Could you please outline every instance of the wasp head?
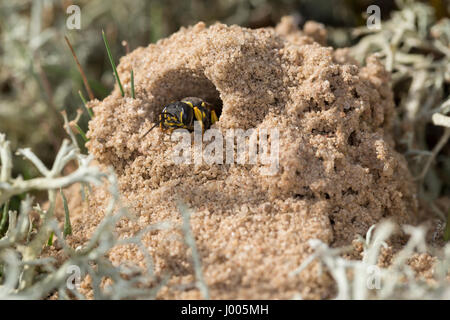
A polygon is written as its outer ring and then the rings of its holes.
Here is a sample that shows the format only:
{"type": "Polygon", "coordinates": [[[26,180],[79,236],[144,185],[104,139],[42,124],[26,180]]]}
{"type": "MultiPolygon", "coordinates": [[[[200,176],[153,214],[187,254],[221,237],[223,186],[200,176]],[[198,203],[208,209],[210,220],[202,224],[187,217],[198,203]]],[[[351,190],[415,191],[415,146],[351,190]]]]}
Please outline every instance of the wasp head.
{"type": "Polygon", "coordinates": [[[175,129],[179,128],[190,129],[192,125],[194,115],[191,107],[186,103],[181,101],[177,101],[171,103],[164,107],[164,108],[160,114],[158,121],[141,137],[144,137],[152,130],[157,126],[160,125],[162,129],[175,129]]]}

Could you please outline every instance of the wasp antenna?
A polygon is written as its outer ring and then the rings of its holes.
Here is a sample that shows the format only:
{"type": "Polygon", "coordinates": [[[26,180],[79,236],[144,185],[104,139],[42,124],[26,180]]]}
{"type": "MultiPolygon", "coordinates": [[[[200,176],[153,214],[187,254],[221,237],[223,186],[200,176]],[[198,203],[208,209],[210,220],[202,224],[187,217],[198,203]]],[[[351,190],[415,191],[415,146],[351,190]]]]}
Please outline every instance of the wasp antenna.
{"type": "Polygon", "coordinates": [[[157,126],[160,124],[160,121],[159,121],[153,125],[142,137],[141,135],[141,139],[143,138],[151,131],[157,126]]]}

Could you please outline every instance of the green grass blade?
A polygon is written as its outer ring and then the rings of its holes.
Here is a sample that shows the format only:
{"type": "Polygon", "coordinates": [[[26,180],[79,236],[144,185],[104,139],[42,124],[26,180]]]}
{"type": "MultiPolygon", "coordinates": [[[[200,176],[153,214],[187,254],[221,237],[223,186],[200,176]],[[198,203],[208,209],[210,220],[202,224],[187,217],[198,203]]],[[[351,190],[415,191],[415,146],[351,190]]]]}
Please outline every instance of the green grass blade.
{"type": "Polygon", "coordinates": [[[90,119],[92,119],[94,115],[93,116],[93,112],[91,108],[87,107],[87,102],[80,89],[78,92],[81,99],[85,108],[87,111],[89,115],[90,119]]]}
{"type": "Polygon", "coordinates": [[[449,241],[450,239],[450,211],[449,211],[447,219],[446,226],[445,228],[443,237],[445,241],[449,241]]]}
{"type": "Polygon", "coordinates": [[[6,226],[6,224],[8,220],[9,205],[9,201],[8,201],[4,204],[3,209],[3,211],[1,220],[0,225],[0,236],[2,236],[4,234],[6,226]]]}
{"type": "Polygon", "coordinates": [[[115,63],[114,62],[106,36],[103,30],[102,31],[102,35],[106,48],[108,56],[110,61],[118,84],[121,92],[122,97],[124,97],[124,91],[118,74],[115,63]]]}
{"type": "Polygon", "coordinates": [[[64,231],[63,230],[64,239],[67,235],[71,235],[72,233],[72,229],[70,220],[69,211],[67,200],[62,190],[63,189],[60,189],[61,197],[62,197],[65,214],[64,231]]]}
{"type": "Polygon", "coordinates": [[[54,232],[52,231],[48,240],[47,244],[48,246],[52,246],[53,244],[53,242],[54,232]]]}
{"type": "Polygon", "coordinates": [[[83,138],[84,142],[88,142],[89,140],[84,132],[78,124],[74,124],[82,138],[83,138]]]}
{"type": "Polygon", "coordinates": [[[134,73],[132,68],[131,73],[131,88],[132,98],[135,99],[135,95],[134,80],[134,73]]]}

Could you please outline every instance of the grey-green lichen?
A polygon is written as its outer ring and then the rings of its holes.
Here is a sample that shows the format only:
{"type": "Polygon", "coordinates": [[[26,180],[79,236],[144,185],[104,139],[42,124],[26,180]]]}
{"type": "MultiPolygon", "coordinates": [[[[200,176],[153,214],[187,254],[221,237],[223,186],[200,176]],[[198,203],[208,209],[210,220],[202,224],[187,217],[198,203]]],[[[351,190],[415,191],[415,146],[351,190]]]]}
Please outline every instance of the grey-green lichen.
{"type": "MultiPolygon", "coordinates": [[[[396,253],[388,267],[382,267],[378,265],[382,248],[388,248],[387,240],[395,233],[396,225],[390,221],[385,221],[370,228],[365,238],[361,237],[357,240],[362,244],[362,260],[342,258],[343,253],[351,251],[351,248],[332,248],[319,240],[310,240],[310,245],[313,250],[313,254],[303,262],[301,266],[292,272],[292,276],[301,272],[316,259],[322,267],[323,272],[329,272],[336,282],[337,292],[335,299],[440,299],[450,299],[450,284],[449,280],[450,256],[450,243],[442,248],[430,248],[427,244],[426,237],[427,229],[422,226],[416,227],[407,225],[403,226],[403,231],[409,236],[409,240],[398,253],[396,253]],[[425,280],[416,273],[408,263],[417,254],[431,252],[437,258],[432,270],[432,279],[425,280]]],[[[295,298],[301,298],[300,294],[295,298]]]]}
{"type": "Polygon", "coordinates": [[[9,142],[4,134],[0,134],[0,157],[1,161],[0,190],[0,205],[6,205],[13,195],[26,194],[20,205],[20,212],[5,210],[9,221],[7,230],[0,240],[0,299],[42,299],[57,292],[59,298],[84,298],[75,285],[71,286],[68,281],[74,266],[79,272],[79,279],[73,279],[77,282],[89,274],[95,299],[153,298],[165,279],[154,279],[151,258],[147,253],[147,270],[127,265],[114,266],[105,255],[113,246],[132,243],[141,248],[140,239],[148,231],[169,226],[163,223],[150,226],[133,237],[125,239],[118,239],[114,231],[116,223],[128,213],[121,203],[116,178],[113,172],[102,172],[95,166],[91,165],[92,157],[81,154],[75,143],[75,138],[68,125],[66,117],[66,125],[73,142],[64,141],[56,157],[52,168],[48,170],[30,149],[20,149],[17,153],[35,165],[43,177],[25,180],[21,177],[12,178],[12,155],[9,142]],[[80,248],[73,248],[67,245],[63,234],[54,215],[57,190],[78,183],[98,185],[108,184],[111,198],[105,217],[86,245],[80,248]],[[67,258],[63,264],[58,266],[55,259],[40,257],[52,232],[56,236],[67,258]],[[32,190],[48,190],[49,209],[43,210],[28,193],[32,190]],[[80,166],[68,175],[63,175],[63,170],[70,161],[76,161],[80,166]],[[41,225],[33,225],[31,218],[32,210],[40,214],[41,225]],[[102,284],[105,278],[110,279],[110,284],[106,286],[102,284]]]}

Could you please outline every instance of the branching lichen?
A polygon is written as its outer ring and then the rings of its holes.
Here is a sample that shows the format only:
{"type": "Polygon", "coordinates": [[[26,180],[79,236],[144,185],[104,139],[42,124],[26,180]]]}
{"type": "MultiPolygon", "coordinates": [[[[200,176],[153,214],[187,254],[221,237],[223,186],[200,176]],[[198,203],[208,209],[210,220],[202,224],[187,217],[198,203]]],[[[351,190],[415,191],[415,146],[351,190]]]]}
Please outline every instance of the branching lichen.
{"type": "Polygon", "coordinates": [[[193,236],[190,224],[190,217],[191,213],[187,206],[181,202],[178,202],[178,208],[183,218],[182,230],[183,232],[185,242],[191,250],[192,258],[195,272],[196,280],[196,285],[202,294],[204,299],[210,299],[209,290],[203,276],[201,261],[197,248],[194,236],[193,236]]]}
{"type": "Polygon", "coordinates": [[[448,214],[436,205],[436,201],[447,194],[450,189],[449,176],[450,161],[448,143],[450,136],[450,102],[449,98],[450,82],[450,19],[446,18],[436,21],[436,14],[431,6],[418,1],[404,0],[396,0],[399,10],[393,12],[391,19],[383,22],[380,31],[364,27],[354,30],[354,35],[363,36],[355,46],[351,48],[351,53],[361,64],[370,54],[376,54],[392,74],[392,85],[398,105],[398,122],[395,129],[398,145],[408,159],[410,172],[415,176],[419,189],[419,198],[424,205],[433,211],[444,222],[448,214]],[[437,126],[444,127],[443,131],[437,126]]]}
{"type": "MultiPolygon", "coordinates": [[[[90,275],[94,298],[103,299],[154,298],[160,287],[166,283],[167,279],[158,280],[153,273],[153,261],[141,241],[142,237],[148,231],[171,227],[166,222],[150,226],[131,238],[119,239],[115,233],[115,227],[118,221],[128,214],[121,202],[116,177],[112,171],[105,173],[90,164],[91,157],[81,154],[77,145],[64,141],[57,155],[52,168],[48,169],[30,149],[22,149],[17,152],[35,165],[43,177],[25,180],[20,177],[15,178],[11,177],[12,167],[12,155],[9,144],[4,135],[0,133],[1,180],[0,185],[0,203],[5,206],[10,198],[19,194],[27,194],[20,206],[20,213],[8,209],[9,221],[7,231],[0,241],[0,264],[2,271],[0,278],[0,299],[41,299],[57,292],[59,298],[85,298],[67,278],[76,270],[75,284],[87,275],[90,275]],[[98,185],[108,184],[111,198],[104,218],[88,242],[84,247],[74,249],[68,245],[54,215],[57,190],[76,183],[82,183],[98,185]],[[134,244],[142,251],[147,260],[145,270],[124,264],[114,266],[106,255],[115,245],[134,244]],[[33,199],[28,193],[33,190],[48,190],[49,209],[43,211],[38,204],[34,209],[41,214],[42,222],[36,231],[31,226],[30,215],[33,209],[33,199]],[[61,266],[57,266],[56,261],[51,258],[41,258],[41,254],[51,233],[56,236],[67,258],[61,266]],[[76,161],[79,165],[78,169],[67,175],[62,174],[64,168],[70,161],[76,161]],[[105,279],[110,279],[108,286],[103,283],[105,279]]],[[[73,141],[74,136],[65,117],[66,126],[73,141]]]]}
{"type": "Polygon", "coordinates": [[[319,240],[310,240],[309,244],[315,253],[305,260],[299,268],[292,272],[292,276],[299,273],[316,260],[328,271],[336,282],[337,292],[335,299],[450,299],[450,284],[448,280],[450,263],[450,244],[439,250],[432,250],[426,246],[426,227],[403,226],[404,231],[410,237],[407,243],[394,257],[389,267],[383,268],[377,265],[382,247],[387,247],[386,242],[394,232],[395,226],[391,221],[385,221],[376,226],[372,226],[367,233],[366,238],[359,239],[363,246],[363,260],[350,260],[342,257],[342,253],[352,250],[349,248],[332,248],[319,240]],[[430,249],[437,258],[433,270],[433,281],[420,278],[407,263],[414,254],[428,252],[430,249]]]}

